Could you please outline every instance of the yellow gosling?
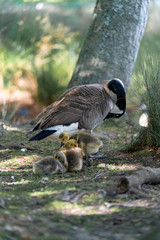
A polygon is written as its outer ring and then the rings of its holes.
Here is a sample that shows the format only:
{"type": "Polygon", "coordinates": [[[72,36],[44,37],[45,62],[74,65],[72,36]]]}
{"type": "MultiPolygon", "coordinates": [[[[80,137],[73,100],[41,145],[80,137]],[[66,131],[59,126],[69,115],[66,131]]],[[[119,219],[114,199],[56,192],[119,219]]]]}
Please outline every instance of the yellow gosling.
{"type": "Polygon", "coordinates": [[[71,135],[69,133],[64,131],[64,132],[61,133],[58,137],[60,143],[63,144],[64,144],[70,139],[71,135]]]}
{"type": "Polygon", "coordinates": [[[82,149],[81,149],[77,147],[73,148],[71,148],[62,150],[65,155],[67,159],[68,165],[68,171],[72,172],[75,171],[80,171],[82,169],[83,165],[83,157],[84,155],[82,149]]]}
{"type": "Polygon", "coordinates": [[[64,142],[64,145],[62,147],[62,149],[66,149],[78,147],[78,143],[77,140],[73,139],[68,140],[65,144],[64,142]]]}
{"type": "Polygon", "coordinates": [[[78,147],[78,144],[76,140],[75,139],[71,139],[67,142],[66,142],[59,152],[55,153],[54,157],[60,161],[70,172],[76,171],[80,171],[82,169],[83,165],[83,158],[84,154],[81,148],[78,147]],[[67,160],[67,164],[66,162],[67,160]]]}
{"type": "Polygon", "coordinates": [[[87,132],[78,132],[74,134],[70,135],[68,132],[64,132],[59,135],[59,141],[64,144],[69,140],[67,139],[75,139],[78,143],[78,147],[80,147],[83,151],[85,155],[88,155],[96,153],[103,144],[101,140],[97,137],[92,134],[91,134],[87,132]]]}

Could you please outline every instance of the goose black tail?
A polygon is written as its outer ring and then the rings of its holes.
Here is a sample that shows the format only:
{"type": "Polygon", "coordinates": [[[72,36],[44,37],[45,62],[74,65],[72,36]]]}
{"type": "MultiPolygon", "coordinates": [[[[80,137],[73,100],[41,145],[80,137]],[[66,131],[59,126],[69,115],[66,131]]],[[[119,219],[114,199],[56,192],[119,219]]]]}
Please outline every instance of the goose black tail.
{"type": "Polygon", "coordinates": [[[30,141],[42,140],[43,139],[47,137],[56,132],[56,130],[43,130],[39,132],[32,136],[29,140],[30,141]]]}

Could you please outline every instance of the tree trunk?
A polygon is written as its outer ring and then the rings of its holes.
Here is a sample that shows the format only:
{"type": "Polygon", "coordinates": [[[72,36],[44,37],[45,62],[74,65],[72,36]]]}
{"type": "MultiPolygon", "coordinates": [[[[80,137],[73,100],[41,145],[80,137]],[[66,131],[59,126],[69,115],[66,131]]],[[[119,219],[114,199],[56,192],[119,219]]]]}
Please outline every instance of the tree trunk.
{"type": "Polygon", "coordinates": [[[79,56],[79,58],[72,77],[68,87],[69,88],[75,85],[88,84],[90,83],[101,82],[104,80],[114,78],[119,78],[122,80],[126,87],[128,86],[134,65],[138,51],[139,46],[141,38],[142,38],[146,23],[149,0],[136,0],[132,1],[128,0],[97,0],[96,6],[94,10],[92,22],[87,36],[79,56]]]}

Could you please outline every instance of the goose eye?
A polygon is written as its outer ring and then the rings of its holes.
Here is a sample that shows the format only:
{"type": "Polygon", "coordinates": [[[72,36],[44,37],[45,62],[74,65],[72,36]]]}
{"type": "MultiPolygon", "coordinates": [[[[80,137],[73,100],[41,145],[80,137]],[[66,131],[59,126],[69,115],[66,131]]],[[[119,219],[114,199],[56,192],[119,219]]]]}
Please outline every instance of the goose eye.
{"type": "Polygon", "coordinates": [[[76,147],[78,145],[73,145],[76,147]]]}

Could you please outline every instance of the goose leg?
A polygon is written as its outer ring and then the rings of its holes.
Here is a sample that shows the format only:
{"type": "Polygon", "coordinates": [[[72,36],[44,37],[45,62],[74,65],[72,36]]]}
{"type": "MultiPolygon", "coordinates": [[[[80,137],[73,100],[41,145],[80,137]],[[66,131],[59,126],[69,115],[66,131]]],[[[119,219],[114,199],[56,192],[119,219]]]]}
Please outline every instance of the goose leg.
{"type": "Polygon", "coordinates": [[[83,167],[87,167],[91,166],[89,159],[90,158],[103,159],[107,158],[108,157],[102,154],[98,155],[94,154],[96,155],[85,155],[84,160],[85,158],[85,163],[83,163],[83,167]]]}
{"type": "Polygon", "coordinates": [[[90,166],[89,155],[85,155],[85,157],[84,155],[85,163],[83,163],[83,167],[89,167],[90,166]]]}
{"type": "Polygon", "coordinates": [[[91,154],[90,153],[89,158],[92,158],[103,159],[108,157],[103,154],[97,154],[101,151],[97,151],[95,154],[91,154]]]}

